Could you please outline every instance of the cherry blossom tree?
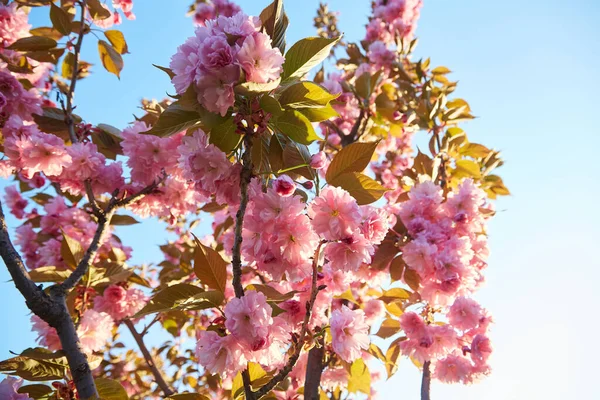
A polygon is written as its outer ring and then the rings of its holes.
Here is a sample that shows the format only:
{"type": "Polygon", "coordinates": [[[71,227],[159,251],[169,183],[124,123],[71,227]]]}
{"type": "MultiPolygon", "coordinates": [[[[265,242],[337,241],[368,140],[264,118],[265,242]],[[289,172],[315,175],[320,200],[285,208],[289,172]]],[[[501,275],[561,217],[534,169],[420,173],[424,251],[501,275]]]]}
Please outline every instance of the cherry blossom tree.
{"type": "Polygon", "coordinates": [[[421,399],[430,399],[430,379],[469,385],[489,374],[491,314],[472,297],[484,280],[488,254],[487,223],[494,214],[494,198],[510,194],[494,170],[503,164],[498,152],[468,139],[460,124],[473,118],[468,102],[454,95],[458,84],[449,78],[450,70],[413,57],[421,0],[376,0],[361,43],[347,43],[337,28],[338,14],[321,3],[314,21],[317,35],[288,46],[284,35],[290,21],[281,0],[272,1],[258,16],[248,16],[230,0],[199,0],[190,7],[196,33],[179,46],[168,66],[158,66],[171,78],[175,95],[165,100],[143,100],[137,121],[121,129],[104,123],[93,125],[75,113],[76,82],[89,76],[92,65],[80,58],[82,46],[96,43],[103,68],[119,77],[129,47],[117,25],[135,19],[132,0],[4,0],[0,2],[0,125],[2,136],[0,175],[15,182],[6,189],[4,205],[22,224],[9,230],[0,208],[0,255],[31,313],[31,329],[38,334],[37,344],[0,363],[0,371],[9,375],[0,384],[1,399],[303,399],[307,400],[376,398],[375,381],[394,375],[400,358],[407,357],[423,372],[421,399]],[[117,236],[118,227],[149,218],[159,218],[177,239],[160,246],[164,257],[147,266],[130,263],[133,250],[117,236]],[[33,6],[48,11],[48,26],[31,27],[27,15],[33,6]],[[173,338],[163,343],[147,344],[150,329],[162,329],[173,338]],[[420,136],[428,141],[426,152],[414,149],[413,138],[420,136]],[[212,233],[199,238],[192,232],[202,222],[212,233]],[[122,341],[124,330],[134,336],[134,348],[122,341]]]}

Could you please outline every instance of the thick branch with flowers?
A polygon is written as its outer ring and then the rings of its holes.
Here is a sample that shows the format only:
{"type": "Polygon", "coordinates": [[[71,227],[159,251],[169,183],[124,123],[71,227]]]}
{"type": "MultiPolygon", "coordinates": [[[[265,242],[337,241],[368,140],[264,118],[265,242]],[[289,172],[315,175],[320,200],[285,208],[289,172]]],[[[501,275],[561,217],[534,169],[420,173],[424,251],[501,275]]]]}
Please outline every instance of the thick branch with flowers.
{"type": "Polygon", "coordinates": [[[375,0],[361,43],[344,40],[337,26],[338,15],[321,3],[314,22],[318,35],[288,46],[284,35],[290,22],[282,0],[273,1],[255,18],[228,0],[198,0],[188,9],[197,27],[164,68],[176,90],[172,98],[142,101],[143,114],[122,130],[104,123],[88,124],[73,103],[77,81],[88,77],[92,64],[81,59],[82,47],[96,41],[101,66],[119,77],[129,46],[117,26],[133,16],[131,0],[62,2],[0,1],[0,124],[3,140],[0,173],[18,184],[6,187],[5,205],[20,224],[11,230],[0,211],[0,254],[32,314],[32,328],[38,335],[38,345],[0,363],[0,371],[13,375],[0,383],[0,392],[12,399],[147,399],[330,399],[374,398],[378,369],[392,377],[402,356],[423,370],[421,398],[430,399],[430,381],[470,384],[489,374],[491,315],[473,299],[487,268],[487,221],[494,215],[493,198],[510,193],[494,170],[503,164],[498,152],[470,141],[459,124],[473,118],[468,102],[453,95],[457,86],[446,67],[430,67],[430,59],[412,59],[421,0],[375,0]],[[176,239],[160,246],[164,258],[142,266],[131,263],[132,249],[115,233],[146,218],[158,218],[176,239]],[[28,6],[48,10],[48,25],[34,28],[28,25],[28,6]],[[428,152],[413,152],[413,136],[427,135],[428,152]],[[163,331],[171,339],[154,344],[150,331],[163,331]],[[120,338],[126,329],[133,336],[134,346],[120,338]],[[196,238],[197,226],[211,233],[196,238]]]}

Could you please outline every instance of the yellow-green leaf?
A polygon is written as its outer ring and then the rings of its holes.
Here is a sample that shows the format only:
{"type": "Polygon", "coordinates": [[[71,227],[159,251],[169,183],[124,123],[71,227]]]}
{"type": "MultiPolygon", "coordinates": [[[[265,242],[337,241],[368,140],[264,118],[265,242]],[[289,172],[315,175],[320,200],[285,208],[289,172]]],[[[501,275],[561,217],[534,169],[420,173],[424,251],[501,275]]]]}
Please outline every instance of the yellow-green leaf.
{"type": "Polygon", "coordinates": [[[64,234],[64,231],[62,235],[63,239],[61,245],[61,255],[65,264],[71,269],[75,269],[82,258],[84,254],[84,250],[79,242],[64,234]]]}
{"type": "Polygon", "coordinates": [[[320,140],[308,118],[296,110],[287,110],[275,119],[274,123],[280,132],[294,141],[298,143],[307,145],[316,140],[320,140]]]}
{"type": "Polygon", "coordinates": [[[196,393],[182,393],[178,394],[172,395],[166,398],[168,400],[210,400],[209,398],[203,395],[196,393]]]}
{"type": "Polygon", "coordinates": [[[341,36],[333,39],[317,37],[306,38],[299,41],[294,44],[285,55],[285,61],[283,67],[282,80],[299,79],[311,70],[315,66],[327,58],[330,53],[332,48],[341,38],[341,36]]]}
{"type": "Polygon", "coordinates": [[[183,131],[199,124],[201,120],[201,116],[198,112],[182,107],[177,101],[168,106],[168,108],[161,113],[157,122],[151,129],[143,133],[162,137],[166,137],[179,132],[183,131]]]}
{"type": "MultiPolygon", "coordinates": [[[[260,365],[256,363],[250,362],[248,365],[248,373],[250,378],[251,386],[256,389],[268,375],[260,365]]],[[[244,395],[244,388],[241,373],[238,373],[233,380],[231,392],[234,400],[244,395]]]]}
{"type": "Polygon", "coordinates": [[[227,119],[227,120],[210,130],[209,142],[216,146],[225,153],[227,154],[237,147],[242,138],[241,134],[237,133],[237,126],[234,121],[232,116],[227,119]]]}
{"type": "Polygon", "coordinates": [[[69,52],[64,58],[62,62],[61,73],[62,77],[66,79],[71,79],[73,76],[73,72],[75,61],[75,57],[73,53],[69,52]]]}
{"type": "Polygon", "coordinates": [[[302,108],[297,110],[307,117],[309,121],[314,122],[320,122],[328,120],[335,117],[339,116],[338,112],[329,104],[327,106],[319,108],[302,108]]]}
{"type": "Polygon", "coordinates": [[[348,172],[337,176],[332,180],[328,180],[329,184],[339,187],[349,192],[350,195],[355,198],[359,205],[363,205],[370,204],[380,199],[387,190],[386,188],[371,178],[361,173],[353,172],[348,172]]]}
{"type": "Polygon", "coordinates": [[[308,81],[302,81],[289,86],[282,92],[279,98],[279,103],[285,108],[321,108],[329,104],[333,100],[337,98],[340,94],[331,94],[324,87],[308,81]]]}
{"type": "Polygon", "coordinates": [[[117,52],[121,54],[125,54],[128,53],[128,47],[124,36],[122,32],[118,30],[108,30],[104,32],[105,36],[109,41],[117,52]]]}
{"type": "Polygon", "coordinates": [[[135,316],[137,318],[148,314],[172,310],[183,301],[192,298],[205,292],[202,288],[188,284],[175,284],[177,285],[170,286],[160,291],[154,295],[142,310],[138,312],[135,316]]]}
{"type": "Polygon", "coordinates": [[[118,77],[120,77],[120,73],[123,67],[123,59],[119,53],[112,45],[107,42],[103,40],[98,40],[98,46],[99,56],[104,67],[107,71],[114,74],[118,77]]]}
{"type": "Polygon", "coordinates": [[[349,144],[336,154],[327,170],[326,179],[329,183],[340,175],[351,172],[362,172],[369,165],[379,141],[363,143],[361,142],[349,144]]]}
{"type": "Polygon", "coordinates": [[[112,15],[110,11],[101,4],[100,0],[87,0],[87,6],[91,16],[95,20],[103,20],[108,18],[112,15]]]}
{"type": "Polygon", "coordinates": [[[103,400],[128,400],[129,398],[126,391],[123,387],[118,381],[110,379],[104,378],[95,378],[95,382],[99,397],[103,400]]]}
{"type": "Polygon", "coordinates": [[[393,289],[386,290],[383,294],[379,299],[387,303],[387,302],[391,302],[397,300],[405,300],[410,298],[411,293],[404,289],[400,288],[391,288],[393,289]]]}
{"type": "Polygon", "coordinates": [[[350,376],[348,380],[348,392],[353,393],[361,392],[370,395],[371,393],[371,375],[369,369],[361,358],[359,358],[353,362],[350,368],[350,376]]]}

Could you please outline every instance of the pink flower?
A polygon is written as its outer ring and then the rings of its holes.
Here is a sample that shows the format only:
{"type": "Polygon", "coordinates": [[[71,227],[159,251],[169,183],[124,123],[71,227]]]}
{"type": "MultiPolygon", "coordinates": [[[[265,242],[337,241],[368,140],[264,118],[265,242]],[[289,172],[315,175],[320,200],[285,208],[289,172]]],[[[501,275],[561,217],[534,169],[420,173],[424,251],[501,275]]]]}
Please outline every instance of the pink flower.
{"type": "Polygon", "coordinates": [[[367,301],[364,306],[365,320],[368,324],[372,324],[377,321],[383,318],[386,314],[385,304],[383,301],[376,299],[372,299],[367,301]]]}
{"type": "Polygon", "coordinates": [[[34,132],[27,138],[21,140],[12,138],[7,139],[5,147],[9,158],[23,169],[23,173],[25,177],[32,178],[36,172],[42,172],[48,176],[57,176],[61,174],[63,168],[71,164],[71,157],[66,150],[64,143],[61,139],[56,136],[47,134],[40,132],[34,132]]]}
{"type": "Polygon", "coordinates": [[[261,26],[261,22],[258,17],[248,16],[242,12],[238,12],[238,13],[230,17],[222,15],[213,20],[206,22],[206,27],[215,34],[224,33],[233,37],[240,37],[240,41],[253,34],[259,30],[261,26]]]}
{"type": "Polygon", "coordinates": [[[205,39],[200,46],[199,49],[200,62],[204,68],[215,71],[230,65],[234,62],[234,53],[225,36],[218,35],[220,36],[212,36],[205,39]]]}
{"type": "Polygon", "coordinates": [[[11,212],[16,218],[21,219],[25,217],[25,211],[24,211],[28,204],[28,201],[22,197],[19,191],[13,186],[8,186],[5,190],[5,201],[11,212]]]}
{"type": "Polygon", "coordinates": [[[448,318],[451,325],[460,330],[468,330],[478,326],[480,320],[484,315],[482,307],[473,299],[464,297],[459,297],[454,302],[450,308],[448,314],[448,318]]]}
{"type": "Polygon", "coordinates": [[[171,58],[170,67],[174,74],[172,81],[178,94],[184,93],[191,84],[195,81],[197,76],[200,72],[201,62],[199,52],[199,48],[202,42],[198,37],[194,36],[187,39],[182,45],[178,47],[177,51],[171,58]]]}
{"type": "Polygon", "coordinates": [[[390,223],[391,217],[384,209],[371,206],[362,206],[361,210],[363,217],[360,227],[360,231],[368,241],[376,245],[381,243],[385,237],[390,227],[390,223]]]}
{"type": "Polygon", "coordinates": [[[271,316],[272,308],[267,304],[265,295],[259,292],[253,291],[247,291],[243,297],[230,300],[224,308],[226,319],[225,325],[232,335],[245,344],[251,349],[255,351],[264,347],[267,341],[267,336],[269,332],[269,327],[273,321],[271,316]]]}
{"type": "Polygon", "coordinates": [[[28,14],[21,8],[17,8],[17,3],[14,2],[7,5],[0,4],[0,47],[6,47],[13,43],[17,40],[24,37],[29,36],[29,30],[31,27],[28,23],[28,14]]]}
{"type": "Polygon", "coordinates": [[[445,383],[456,383],[460,382],[465,383],[469,383],[472,366],[469,360],[460,355],[452,354],[436,362],[433,376],[438,380],[445,383]]]}
{"type": "Polygon", "coordinates": [[[328,243],[325,249],[325,254],[331,263],[333,270],[338,269],[344,271],[356,271],[364,263],[371,263],[371,256],[374,252],[374,248],[369,241],[356,232],[355,234],[344,239],[339,242],[328,243]]]}
{"type": "Polygon", "coordinates": [[[32,400],[27,393],[18,393],[17,391],[22,385],[23,381],[22,379],[10,376],[8,376],[0,382],[0,399],[7,400],[32,400]]]}
{"type": "Polygon", "coordinates": [[[319,152],[311,156],[310,167],[317,170],[321,169],[326,166],[327,158],[325,152],[321,151],[319,151],[319,152]]]}
{"type": "Polygon", "coordinates": [[[363,310],[351,310],[345,305],[340,309],[334,310],[332,314],[330,322],[333,349],[345,362],[351,362],[361,357],[362,350],[366,350],[369,346],[370,342],[368,335],[369,331],[369,327],[366,322],[363,310]]]}
{"type": "Polygon", "coordinates": [[[32,325],[32,330],[37,332],[38,336],[37,341],[40,345],[46,348],[51,351],[56,351],[62,349],[61,343],[57,333],[55,329],[49,326],[49,324],[44,321],[36,315],[32,315],[31,319],[32,325]]]}
{"type": "Polygon", "coordinates": [[[71,164],[65,169],[61,179],[70,179],[82,181],[90,179],[96,178],[105,164],[106,159],[105,156],[98,152],[96,144],[89,143],[76,143],[67,148],[67,152],[71,158],[71,164]]]}
{"type": "Polygon", "coordinates": [[[115,321],[119,321],[125,318],[132,316],[143,308],[147,301],[147,298],[142,291],[134,288],[126,290],[122,287],[117,285],[109,285],[104,291],[103,296],[97,296],[94,300],[94,309],[100,312],[104,312],[110,315],[115,321]]]}
{"type": "Polygon", "coordinates": [[[229,65],[219,70],[207,72],[200,77],[196,85],[198,96],[198,101],[209,111],[218,113],[222,116],[226,115],[230,107],[234,106],[235,97],[233,88],[240,78],[240,68],[236,65],[229,65]]]}
{"type": "Polygon", "coordinates": [[[17,117],[25,121],[31,120],[31,114],[41,114],[42,110],[40,105],[41,101],[39,96],[33,89],[29,90],[25,90],[21,84],[14,76],[9,73],[7,69],[2,68],[0,71],[0,92],[4,99],[3,101],[4,105],[0,111],[0,116],[5,118],[12,117],[17,117]]]}
{"type": "Polygon", "coordinates": [[[400,325],[402,329],[406,335],[409,339],[417,338],[422,336],[426,328],[426,326],[423,320],[420,316],[413,312],[406,312],[400,316],[400,325]]]}
{"type": "Polygon", "coordinates": [[[486,363],[493,350],[490,339],[486,336],[479,334],[473,338],[471,345],[471,357],[474,362],[479,365],[486,363]]]}
{"type": "Polygon", "coordinates": [[[240,50],[237,55],[237,60],[246,74],[246,82],[266,83],[278,79],[282,71],[282,65],[285,59],[281,54],[280,50],[276,48],[272,48],[270,36],[260,32],[256,32],[252,35],[246,37],[240,50]]]}
{"type": "Polygon", "coordinates": [[[392,64],[396,59],[396,55],[393,51],[389,50],[383,42],[379,41],[374,41],[376,42],[370,44],[369,47],[368,56],[371,62],[374,63],[375,68],[391,68],[392,64]]]}
{"type": "Polygon", "coordinates": [[[313,226],[316,232],[328,240],[336,240],[343,239],[349,236],[358,228],[361,218],[360,211],[355,199],[350,196],[349,193],[342,189],[337,187],[328,186],[322,191],[320,195],[313,200],[308,209],[308,215],[311,217],[313,226]]]}
{"type": "Polygon", "coordinates": [[[287,175],[280,175],[273,183],[275,190],[280,196],[287,197],[292,195],[295,191],[296,185],[294,181],[287,175]]]}
{"type": "Polygon", "coordinates": [[[81,319],[79,327],[77,329],[77,333],[81,343],[82,350],[88,354],[101,350],[108,340],[112,338],[112,329],[114,325],[114,321],[109,314],[102,312],[98,312],[89,308],[84,313],[81,319]]]}
{"type": "Polygon", "coordinates": [[[222,337],[213,331],[201,331],[199,337],[196,347],[196,353],[200,364],[213,374],[218,374],[227,377],[232,377],[247,366],[246,351],[240,342],[232,335],[222,337]]]}

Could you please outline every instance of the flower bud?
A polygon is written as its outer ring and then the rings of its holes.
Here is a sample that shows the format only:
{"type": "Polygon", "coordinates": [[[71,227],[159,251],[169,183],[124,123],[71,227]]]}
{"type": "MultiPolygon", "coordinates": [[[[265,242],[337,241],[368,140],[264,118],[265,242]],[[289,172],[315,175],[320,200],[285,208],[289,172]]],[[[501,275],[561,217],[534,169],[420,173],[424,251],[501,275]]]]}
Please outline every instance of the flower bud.
{"type": "Polygon", "coordinates": [[[283,197],[287,197],[292,195],[295,192],[296,186],[295,182],[287,175],[282,175],[274,181],[273,185],[275,189],[276,193],[283,197]]]}

